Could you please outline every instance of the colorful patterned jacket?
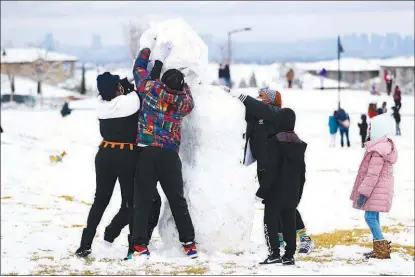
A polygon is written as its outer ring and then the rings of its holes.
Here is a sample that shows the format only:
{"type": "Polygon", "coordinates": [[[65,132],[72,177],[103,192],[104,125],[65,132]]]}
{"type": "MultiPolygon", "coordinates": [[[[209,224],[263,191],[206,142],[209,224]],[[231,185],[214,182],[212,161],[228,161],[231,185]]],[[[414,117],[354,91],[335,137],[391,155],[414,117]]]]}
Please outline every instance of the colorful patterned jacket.
{"type": "Polygon", "coordinates": [[[133,73],[137,90],[142,99],[142,106],[139,115],[136,143],[163,148],[171,149],[179,152],[181,137],[181,120],[193,110],[194,104],[190,89],[186,83],[183,91],[176,91],[169,88],[158,79],[152,81],[150,75],[146,69],[148,64],[149,58],[151,52],[149,48],[144,48],[139,53],[134,65],[133,73]]]}

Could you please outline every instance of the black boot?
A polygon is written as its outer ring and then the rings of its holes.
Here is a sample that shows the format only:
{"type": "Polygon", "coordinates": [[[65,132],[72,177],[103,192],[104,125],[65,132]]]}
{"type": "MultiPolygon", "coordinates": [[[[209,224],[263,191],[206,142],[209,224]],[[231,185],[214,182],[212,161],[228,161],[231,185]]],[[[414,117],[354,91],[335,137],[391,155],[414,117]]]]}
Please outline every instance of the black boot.
{"type": "Polygon", "coordinates": [[[273,249],[271,253],[264,261],[259,263],[260,264],[262,265],[267,264],[281,264],[282,262],[282,260],[280,256],[279,249],[273,249]]]}
{"type": "Polygon", "coordinates": [[[93,239],[95,235],[96,231],[91,232],[86,228],[83,229],[83,230],[80,247],[76,250],[76,256],[84,258],[91,254],[92,250],[91,248],[93,239]]]}

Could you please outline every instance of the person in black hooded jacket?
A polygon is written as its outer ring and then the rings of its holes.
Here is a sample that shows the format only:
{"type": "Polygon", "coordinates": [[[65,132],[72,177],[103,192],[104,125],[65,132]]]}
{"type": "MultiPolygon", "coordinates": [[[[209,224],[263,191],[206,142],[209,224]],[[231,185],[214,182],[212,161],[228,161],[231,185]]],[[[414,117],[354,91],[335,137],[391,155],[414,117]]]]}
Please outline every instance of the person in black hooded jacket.
{"type": "Polygon", "coordinates": [[[268,89],[260,89],[259,94],[260,101],[225,87],[221,87],[227,92],[238,99],[245,105],[247,126],[246,135],[246,143],[244,157],[244,165],[250,165],[257,160],[257,173],[260,186],[256,194],[258,198],[262,199],[265,205],[264,220],[264,231],[270,254],[268,258],[260,264],[280,263],[287,265],[293,265],[296,246],[296,208],[301,198],[305,177],[304,153],[307,146],[293,132],[295,121],[295,114],[292,110],[287,108],[281,109],[281,95],[276,91],[268,89]],[[281,225],[286,245],[286,251],[285,256],[281,258],[279,252],[280,242],[278,236],[281,225]]]}

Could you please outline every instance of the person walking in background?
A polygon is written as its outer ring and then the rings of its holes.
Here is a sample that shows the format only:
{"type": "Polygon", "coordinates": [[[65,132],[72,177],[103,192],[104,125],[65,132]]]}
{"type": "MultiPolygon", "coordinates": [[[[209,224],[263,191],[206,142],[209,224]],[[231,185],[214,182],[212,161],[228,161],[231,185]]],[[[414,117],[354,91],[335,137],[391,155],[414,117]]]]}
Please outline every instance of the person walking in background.
{"type": "Polygon", "coordinates": [[[330,139],[330,147],[335,147],[335,139],[338,128],[339,128],[338,123],[336,118],[337,116],[337,111],[334,111],[333,115],[329,116],[328,127],[329,125],[330,139]]]}
{"type": "Polygon", "coordinates": [[[324,68],[319,72],[320,80],[321,90],[324,90],[324,79],[326,78],[327,72],[325,68],[324,68]]]}
{"type": "Polygon", "coordinates": [[[358,123],[359,131],[360,129],[359,133],[361,137],[362,148],[364,148],[364,143],[366,142],[367,138],[367,131],[368,127],[367,120],[367,116],[364,114],[362,114],[361,117],[362,122],[360,123],[358,123]]]}
{"type": "Polygon", "coordinates": [[[386,70],[388,71],[385,71],[384,75],[384,79],[386,84],[387,92],[388,96],[390,96],[392,90],[392,86],[393,80],[394,79],[391,71],[390,70],[386,70]]]}
{"type": "Polygon", "coordinates": [[[393,97],[395,104],[395,108],[396,106],[399,110],[401,107],[401,91],[398,85],[396,85],[395,88],[394,92],[393,97]]]}
{"type": "Polygon", "coordinates": [[[392,107],[393,114],[392,115],[394,118],[396,125],[396,136],[401,136],[400,123],[401,122],[400,107],[399,107],[393,106],[395,107],[392,107]]]}
{"type": "Polygon", "coordinates": [[[370,141],[366,142],[366,150],[356,178],[350,198],[353,202],[353,208],[365,211],[365,219],[371,231],[373,240],[373,251],[363,254],[367,258],[386,259],[390,258],[391,249],[390,242],[384,239],[381,229],[379,218],[379,212],[390,212],[394,191],[394,186],[393,165],[396,163],[398,156],[397,148],[392,139],[388,137],[392,124],[392,119],[386,115],[378,115],[370,122],[369,133],[370,141]]]}
{"type": "Polygon", "coordinates": [[[218,71],[219,85],[222,85],[223,86],[227,84],[225,76],[224,68],[222,64],[220,64],[219,67],[218,71]]]}
{"type": "Polygon", "coordinates": [[[288,84],[288,88],[292,88],[292,84],[294,77],[294,73],[293,69],[291,69],[287,72],[286,77],[288,84]]]}
{"type": "Polygon", "coordinates": [[[350,147],[349,133],[350,119],[349,115],[346,113],[344,109],[339,109],[338,112],[337,116],[337,120],[339,124],[339,127],[341,139],[341,147],[344,147],[344,136],[346,136],[347,144],[348,147],[350,147]]]}
{"type": "Polygon", "coordinates": [[[228,64],[226,64],[223,70],[223,75],[225,79],[226,82],[226,86],[229,86],[227,87],[232,88],[232,84],[230,70],[230,65],[228,64]]]}
{"type": "Polygon", "coordinates": [[[67,101],[65,101],[60,112],[63,118],[64,117],[65,117],[71,114],[72,110],[72,109],[69,108],[69,105],[67,101]]]}

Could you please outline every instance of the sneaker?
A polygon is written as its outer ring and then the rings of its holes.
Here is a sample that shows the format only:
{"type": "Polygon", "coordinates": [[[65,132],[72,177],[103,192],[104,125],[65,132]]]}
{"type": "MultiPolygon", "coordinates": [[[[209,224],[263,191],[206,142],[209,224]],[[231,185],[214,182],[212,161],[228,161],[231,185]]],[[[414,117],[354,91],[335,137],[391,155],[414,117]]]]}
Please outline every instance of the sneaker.
{"type": "Polygon", "coordinates": [[[259,263],[260,265],[269,264],[282,264],[282,259],[279,255],[275,255],[276,254],[272,255],[269,255],[264,261],[259,263]]]}
{"type": "Polygon", "coordinates": [[[314,243],[310,236],[306,236],[302,238],[300,238],[300,248],[298,252],[300,254],[308,254],[315,248],[314,243]]]}
{"type": "Polygon", "coordinates": [[[282,265],[285,266],[291,265],[295,265],[295,259],[293,257],[289,258],[290,257],[283,256],[282,259],[282,265]]]}
{"type": "Polygon", "coordinates": [[[198,257],[198,253],[196,249],[196,244],[193,240],[192,242],[182,243],[185,252],[187,256],[193,259],[198,257]]]}
{"type": "Polygon", "coordinates": [[[76,256],[81,258],[85,258],[90,254],[92,253],[92,250],[90,245],[84,245],[86,246],[82,246],[77,249],[75,253],[76,256]]]}
{"type": "Polygon", "coordinates": [[[133,256],[149,256],[150,254],[149,250],[148,250],[147,246],[143,245],[134,245],[134,251],[133,253],[129,253],[127,257],[132,257],[128,259],[132,259],[133,256]]]}

